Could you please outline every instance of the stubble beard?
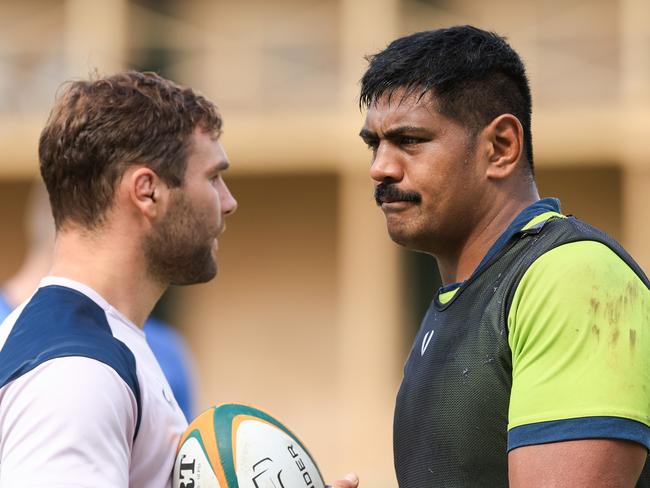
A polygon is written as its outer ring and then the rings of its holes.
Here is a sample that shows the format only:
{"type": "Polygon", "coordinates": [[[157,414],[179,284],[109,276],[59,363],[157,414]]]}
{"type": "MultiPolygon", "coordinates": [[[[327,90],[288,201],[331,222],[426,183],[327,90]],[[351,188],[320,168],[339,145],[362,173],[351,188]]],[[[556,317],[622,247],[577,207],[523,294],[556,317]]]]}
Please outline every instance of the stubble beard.
{"type": "Polygon", "coordinates": [[[197,214],[185,197],[181,194],[172,198],[169,209],[144,242],[144,252],[148,271],[151,277],[161,283],[173,285],[188,285],[208,282],[216,276],[218,269],[216,261],[213,255],[213,243],[217,230],[206,224],[207,219],[197,214]]]}
{"type": "Polygon", "coordinates": [[[414,251],[430,253],[435,246],[436,241],[440,238],[437,232],[435,218],[422,215],[420,210],[417,215],[410,218],[401,218],[389,223],[387,215],[387,231],[392,241],[405,248],[414,251]]]}

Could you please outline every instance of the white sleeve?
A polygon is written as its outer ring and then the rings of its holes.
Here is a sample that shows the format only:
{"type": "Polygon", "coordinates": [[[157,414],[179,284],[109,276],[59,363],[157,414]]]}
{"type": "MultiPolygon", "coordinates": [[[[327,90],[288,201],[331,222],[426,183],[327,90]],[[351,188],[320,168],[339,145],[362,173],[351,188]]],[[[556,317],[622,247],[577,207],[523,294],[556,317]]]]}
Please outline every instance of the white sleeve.
{"type": "Polygon", "coordinates": [[[129,484],[130,457],[137,416],[137,404],[129,387],[112,368],[98,361],[82,357],[65,357],[48,361],[9,384],[5,389],[0,400],[0,487],[53,488],[126,488],[129,484]]]}

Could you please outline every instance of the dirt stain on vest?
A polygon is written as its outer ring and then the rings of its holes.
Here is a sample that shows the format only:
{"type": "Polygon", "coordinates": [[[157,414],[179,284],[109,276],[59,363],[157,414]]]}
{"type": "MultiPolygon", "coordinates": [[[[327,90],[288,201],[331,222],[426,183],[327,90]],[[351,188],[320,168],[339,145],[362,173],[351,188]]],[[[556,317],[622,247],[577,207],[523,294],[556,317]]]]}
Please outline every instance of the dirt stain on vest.
{"type": "Polygon", "coordinates": [[[613,326],[617,326],[620,320],[622,314],[622,310],[624,303],[623,297],[624,296],[620,295],[615,298],[606,304],[606,316],[610,325],[613,326]]]}
{"type": "Polygon", "coordinates": [[[619,331],[618,327],[615,327],[612,333],[611,338],[611,342],[613,346],[616,346],[620,333],[619,335],[619,331]]]}
{"type": "Polygon", "coordinates": [[[626,291],[626,295],[632,300],[636,299],[638,297],[639,293],[638,284],[636,281],[632,281],[627,284],[626,291]]]}
{"type": "Polygon", "coordinates": [[[599,342],[600,336],[600,328],[595,324],[593,324],[591,329],[592,333],[595,337],[598,342],[599,342]]]}

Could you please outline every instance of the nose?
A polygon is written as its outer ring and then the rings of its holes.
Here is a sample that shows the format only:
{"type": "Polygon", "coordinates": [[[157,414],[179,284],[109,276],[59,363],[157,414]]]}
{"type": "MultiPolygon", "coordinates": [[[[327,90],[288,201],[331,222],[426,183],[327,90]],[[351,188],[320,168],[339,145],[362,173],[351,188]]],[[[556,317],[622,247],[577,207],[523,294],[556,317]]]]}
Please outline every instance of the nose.
{"type": "Polygon", "coordinates": [[[378,147],[373,157],[372,164],[370,168],[370,175],[373,180],[379,183],[382,182],[399,182],[403,177],[403,169],[398,156],[393,150],[392,152],[389,144],[382,142],[378,147]]]}
{"type": "Polygon", "coordinates": [[[238,207],[238,203],[230,191],[230,190],[224,181],[223,183],[223,187],[220,193],[221,197],[221,209],[224,216],[228,216],[232,215],[236,211],[238,207]]]}

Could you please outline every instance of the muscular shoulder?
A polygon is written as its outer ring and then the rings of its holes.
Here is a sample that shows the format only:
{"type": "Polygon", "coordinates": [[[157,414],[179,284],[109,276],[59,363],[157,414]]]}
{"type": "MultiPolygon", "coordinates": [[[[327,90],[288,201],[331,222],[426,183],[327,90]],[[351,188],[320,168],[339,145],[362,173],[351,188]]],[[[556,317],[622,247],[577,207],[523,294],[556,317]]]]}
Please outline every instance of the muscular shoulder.
{"type": "Polygon", "coordinates": [[[0,351],[0,387],[17,379],[47,361],[62,357],[75,356],[90,358],[110,366],[125,382],[139,401],[139,387],[137,378],[135,358],[130,350],[121,342],[114,337],[103,309],[91,299],[78,291],[60,286],[49,286],[39,289],[29,302],[17,313],[12,324],[4,331],[7,335],[0,351]]]}
{"type": "MultiPolygon", "coordinates": [[[[647,408],[650,398],[645,386],[650,383],[650,291],[643,280],[628,263],[606,245],[592,241],[580,241],[562,245],[542,255],[526,271],[515,293],[508,316],[509,338],[513,364],[513,381],[509,417],[509,429],[535,424],[539,427],[558,428],[564,437],[556,440],[565,440],[582,436],[615,437],[627,430],[626,439],[649,444],[650,413],[647,408]],[[558,421],[569,421],[580,425],[572,434],[566,424],[552,424],[558,421]],[[614,429],[610,428],[612,419],[624,419],[631,422],[622,427],[618,420],[614,429]]],[[[529,440],[533,443],[546,439],[535,434],[529,440]]]]}
{"type": "Polygon", "coordinates": [[[622,317],[637,316],[640,320],[650,305],[650,292],[642,280],[628,264],[606,245],[593,241],[577,241],[557,247],[540,256],[526,271],[515,292],[508,317],[511,342],[517,342],[533,330],[529,328],[541,329],[541,323],[557,322],[567,318],[588,320],[592,325],[591,331],[598,340],[604,326],[611,330],[612,335],[618,329],[617,343],[621,333],[620,326],[622,317]],[[530,321],[531,314],[536,320],[530,321]]]}

